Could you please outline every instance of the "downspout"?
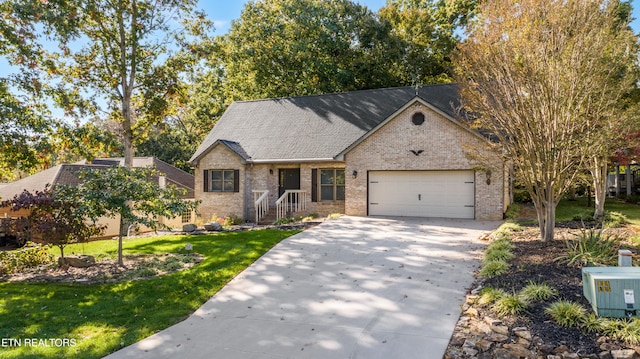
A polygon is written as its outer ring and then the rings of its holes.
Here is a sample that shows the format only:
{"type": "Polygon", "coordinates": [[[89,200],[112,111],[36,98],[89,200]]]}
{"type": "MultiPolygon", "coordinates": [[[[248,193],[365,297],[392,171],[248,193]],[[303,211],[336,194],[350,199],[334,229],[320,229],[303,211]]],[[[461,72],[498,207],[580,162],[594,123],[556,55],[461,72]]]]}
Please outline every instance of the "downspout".
{"type": "Polygon", "coordinates": [[[244,186],[245,186],[244,190],[243,203],[244,213],[243,218],[246,223],[250,217],[251,211],[249,207],[254,203],[246,199],[251,198],[252,183],[251,179],[252,177],[249,172],[253,170],[253,162],[248,166],[246,163],[244,166],[244,186]]]}

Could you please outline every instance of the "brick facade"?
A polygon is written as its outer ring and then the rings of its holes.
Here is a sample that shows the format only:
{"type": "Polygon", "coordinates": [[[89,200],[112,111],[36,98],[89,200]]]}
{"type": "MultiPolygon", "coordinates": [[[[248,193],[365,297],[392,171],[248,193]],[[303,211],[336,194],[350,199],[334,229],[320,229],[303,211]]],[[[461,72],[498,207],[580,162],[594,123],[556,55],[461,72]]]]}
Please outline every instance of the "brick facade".
{"type": "Polygon", "coordinates": [[[495,220],[502,219],[506,204],[505,169],[498,157],[488,149],[486,141],[459,126],[420,102],[416,101],[348,152],[345,156],[347,174],[358,171],[358,178],[347,177],[345,212],[349,215],[367,216],[367,172],[375,170],[475,170],[475,218],[495,220]],[[492,164],[488,165],[470,159],[469,155],[472,151],[484,158],[489,158],[492,164]],[[418,112],[425,114],[425,122],[421,125],[412,124],[412,116],[418,112]],[[486,169],[491,168],[490,182],[488,185],[486,169]],[[423,152],[416,156],[411,150],[423,152]]]}
{"type": "Polygon", "coordinates": [[[231,215],[244,216],[244,205],[245,199],[243,195],[245,191],[245,174],[244,165],[238,156],[223,145],[217,145],[207,155],[200,160],[195,170],[195,195],[196,199],[201,201],[198,210],[203,221],[208,222],[214,215],[220,217],[231,215]],[[204,170],[239,170],[239,192],[204,192],[204,170]]]}
{"type": "Polygon", "coordinates": [[[286,168],[300,168],[300,189],[306,191],[308,196],[308,210],[297,215],[316,213],[323,216],[333,213],[345,213],[349,215],[367,216],[367,172],[376,170],[473,170],[475,175],[475,219],[496,220],[501,219],[508,203],[508,179],[505,167],[497,155],[489,150],[486,141],[463,128],[419,101],[415,101],[360,143],[345,154],[344,161],[285,164],[244,164],[239,156],[223,145],[218,145],[201,158],[196,169],[195,182],[196,198],[202,201],[199,210],[202,218],[207,222],[214,214],[219,216],[238,215],[249,221],[255,220],[252,190],[269,190],[269,203],[273,208],[278,197],[279,170],[286,168]],[[312,169],[345,168],[346,190],[346,201],[311,202],[312,184],[312,169]],[[203,171],[209,169],[239,169],[239,193],[204,192],[203,171]],[[418,112],[425,114],[425,122],[420,125],[412,124],[412,116],[418,112]],[[472,160],[470,156],[472,152],[486,161],[472,160]],[[417,156],[411,150],[424,152],[417,156]],[[357,170],[357,176],[352,175],[357,170]],[[488,168],[491,174],[487,175],[488,168]]]}
{"type": "Polygon", "coordinates": [[[312,184],[312,169],[344,168],[344,162],[320,162],[289,164],[243,164],[239,156],[223,145],[219,145],[214,148],[200,160],[196,168],[195,183],[196,198],[202,201],[199,208],[201,218],[205,221],[209,221],[212,216],[225,217],[233,214],[239,216],[248,221],[255,221],[255,214],[253,196],[253,190],[269,190],[269,199],[270,205],[273,209],[278,198],[279,180],[279,170],[296,168],[300,170],[300,189],[307,192],[307,211],[295,214],[302,216],[314,213],[320,216],[326,216],[332,213],[344,213],[344,201],[311,202],[312,184]],[[212,169],[232,169],[239,170],[239,193],[221,192],[204,192],[204,171],[212,169]]]}

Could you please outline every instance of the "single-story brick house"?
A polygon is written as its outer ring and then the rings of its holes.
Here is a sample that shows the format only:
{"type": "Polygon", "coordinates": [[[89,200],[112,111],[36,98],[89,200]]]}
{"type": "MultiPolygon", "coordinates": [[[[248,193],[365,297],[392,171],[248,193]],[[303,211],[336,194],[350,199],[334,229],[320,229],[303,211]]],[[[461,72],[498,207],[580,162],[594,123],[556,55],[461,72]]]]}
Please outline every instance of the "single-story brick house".
{"type": "Polygon", "coordinates": [[[258,220],[277,208],[280,217],[290,215],[342,213],[349,215],[440,217],[492,220],[502,219],[510,198],[508,168],[497,153],[490,149],[488,139],[465,124],[459,113],[459,97],[455,83],[428,86],[391,88],[322,95],[236,102],[230,105],[189,161],[195,168],[195,198],[202,201],[199,210],[206,221],[210,216],[238,215],[249,221],[258,220]],[[483,163],[478,163],[477,158],[484,158],[483,163]]]}

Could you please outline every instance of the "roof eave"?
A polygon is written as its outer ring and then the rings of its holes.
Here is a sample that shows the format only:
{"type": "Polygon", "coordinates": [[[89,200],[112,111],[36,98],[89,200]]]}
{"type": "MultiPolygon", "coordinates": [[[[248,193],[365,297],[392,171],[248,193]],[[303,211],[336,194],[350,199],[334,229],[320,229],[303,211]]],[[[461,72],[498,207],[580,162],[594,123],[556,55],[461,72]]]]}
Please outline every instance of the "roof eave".
{"type": "Polygon", "coordinates": [[[275,164],[296,163],[301,163],[324,162],[338,162],[342,161],[335,158],[304,158],[300,159],[265,159],[249,160],[245,163],[252,164],[275,164]]]}
{"type": "Polygon", "coordinates": [[[197,167],[200,159],[201,159],[217,146],[217,145],[222,144],[230,151],[240,158],[241,164],[245,164],[251,161],[250,159],[246,159],[231,148],[222,140],[218,139],[208,147],[199,154],[187,162],[194,167],[197,167]]]}

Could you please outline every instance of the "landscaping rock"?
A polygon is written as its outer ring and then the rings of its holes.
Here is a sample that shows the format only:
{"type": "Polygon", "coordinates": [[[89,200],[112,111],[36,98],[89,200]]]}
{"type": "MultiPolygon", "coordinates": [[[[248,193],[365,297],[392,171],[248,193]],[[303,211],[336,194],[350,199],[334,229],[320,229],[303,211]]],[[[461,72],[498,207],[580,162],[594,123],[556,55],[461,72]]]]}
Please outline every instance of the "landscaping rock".
{"type": "Polygon", "coordinates": [[[494,343],[491,341],[485,339],[481,339],[477,341],[476,346],[477,348],[483,352],[486,352],[490,350],[494,343]]]}
{"type": "Polygon", "coordinates": [[[528,328],[522,327],[517,327],[513,329],[513,333],[518,337],[524,339],[531,342],[532,338],[531,332],[526,329],[528,328]]]}
{"type": "Polygon", "coordinates": [[[194,224],[184,224],[182,228],[182,231],[185,232],[194,232],[197,228],[198,227],[194,224]]]}
{"type": "Polygon", "coordinates": [[[566,352],[562,354],[562,359],[580,359],[580,356],[576,353],[574,353],[566,352]]]}
{"type": "Polygon", "coordinates": [[[209,223],[205,223],[204,225],[204,229],[208,231],[222,231],[223,229],[221,224],[217,222],[211,222],[209,223]]]}
{"type": "Polygon", "coordinates": [[[613,359],[633,359],[637,358],[637,355],[634,349],[624,349],[622,350],[613,350],[611,351],[611,355],[613,359]]]}
{"type": "Polygon", "coordinates": [[[508,335],[509,333],[509,329],[507,326],[501,325],[491,325],[491,330],[496,333],[504,335],[508,335]]]}
{"type": "Polygon", "coordinates": [[[76,256],[69,256],[62,258],[63,257],[58,258],[58,264],[61,266],[67,266],[79,268],[84,268],[92,266],[96,263],[95,257],[88,255],[80,255],[76,256]]]}

